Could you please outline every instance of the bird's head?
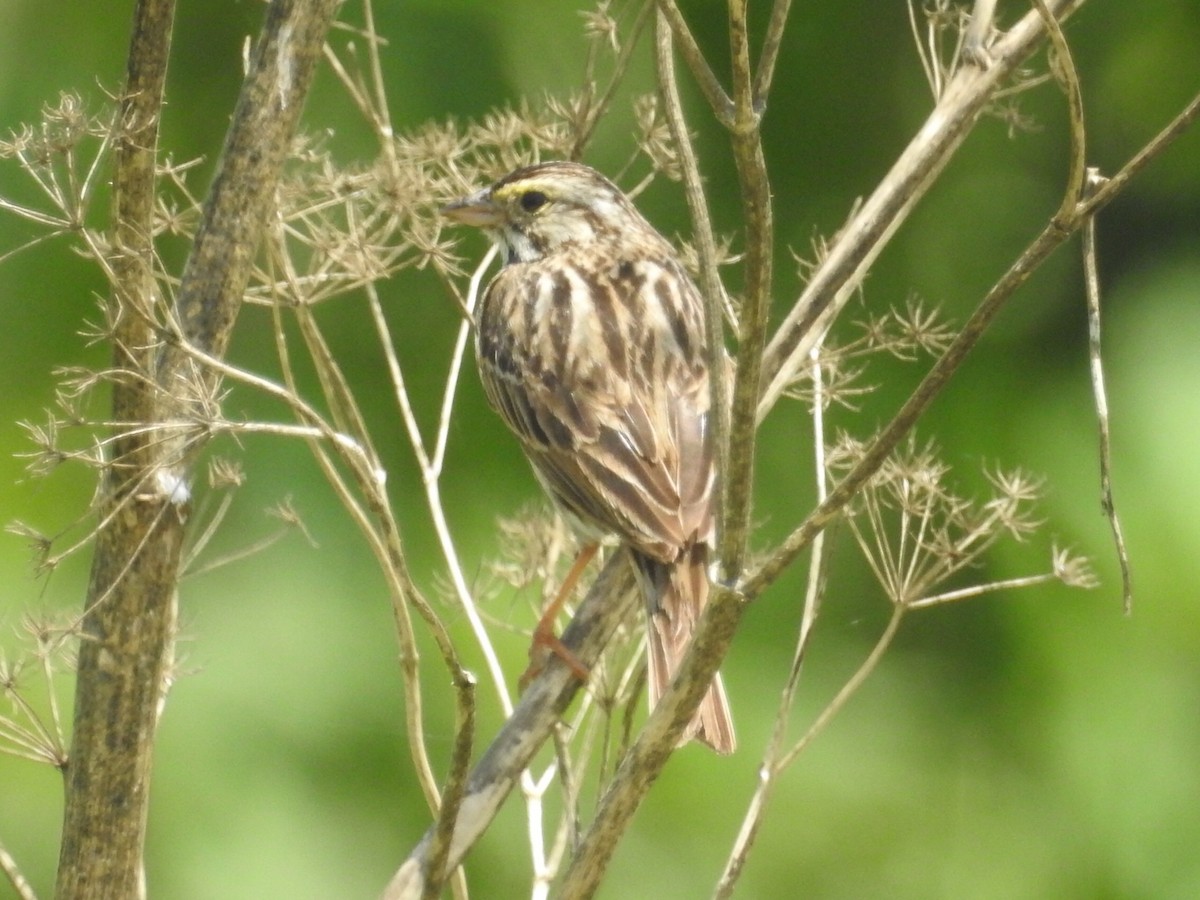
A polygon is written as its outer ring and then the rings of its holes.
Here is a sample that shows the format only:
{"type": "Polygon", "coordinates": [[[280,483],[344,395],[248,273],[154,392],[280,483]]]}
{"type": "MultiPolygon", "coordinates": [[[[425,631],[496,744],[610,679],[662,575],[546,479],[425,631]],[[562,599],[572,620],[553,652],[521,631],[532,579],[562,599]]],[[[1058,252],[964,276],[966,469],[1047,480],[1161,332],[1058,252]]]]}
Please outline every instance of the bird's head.
{"type": "Polygon", "coordinates": [[[450,203],[441,209],[441,214],[454,221],[484,229],[498,245],[507,263],[537,261],[568,246],[605,241],[619,241],[632,237],[630,231],[652,230],[625,195],[603,175],[587,166],[571,162],[549,162],[518,169],[487,188],[450,203]]]}

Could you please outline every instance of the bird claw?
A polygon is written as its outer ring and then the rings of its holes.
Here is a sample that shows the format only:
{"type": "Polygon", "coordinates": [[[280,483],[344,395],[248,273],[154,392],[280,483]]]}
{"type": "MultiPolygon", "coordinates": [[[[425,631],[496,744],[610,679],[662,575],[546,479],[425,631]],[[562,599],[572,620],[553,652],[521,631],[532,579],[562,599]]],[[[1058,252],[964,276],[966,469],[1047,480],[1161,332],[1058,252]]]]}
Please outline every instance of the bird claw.
{"type": "Polygon", "coordinates": [[[539,627],[534,633],[529,652],[530,664],[518,680],[518,687],[522,692],[544,670],[548,659],[555,657],[559,658],[581,682],[586,683],[590,674],[589,670],[567,646],[549,628],[543,629],[539,627]]]}

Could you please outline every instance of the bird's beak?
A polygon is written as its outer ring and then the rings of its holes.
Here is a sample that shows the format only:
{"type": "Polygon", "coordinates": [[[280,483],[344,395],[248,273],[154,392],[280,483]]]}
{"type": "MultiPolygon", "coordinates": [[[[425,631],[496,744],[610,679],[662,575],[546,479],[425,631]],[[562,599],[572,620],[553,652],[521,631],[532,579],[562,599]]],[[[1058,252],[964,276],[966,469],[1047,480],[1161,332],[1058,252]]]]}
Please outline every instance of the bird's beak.
{"type": "Polygon", "coordinates": [[[488,189],[484,189],[443,206],[440,210],[441,215],[458,223],[481,228],[495,227],[501,220],[500,209],[492,200],[488,189]]]}

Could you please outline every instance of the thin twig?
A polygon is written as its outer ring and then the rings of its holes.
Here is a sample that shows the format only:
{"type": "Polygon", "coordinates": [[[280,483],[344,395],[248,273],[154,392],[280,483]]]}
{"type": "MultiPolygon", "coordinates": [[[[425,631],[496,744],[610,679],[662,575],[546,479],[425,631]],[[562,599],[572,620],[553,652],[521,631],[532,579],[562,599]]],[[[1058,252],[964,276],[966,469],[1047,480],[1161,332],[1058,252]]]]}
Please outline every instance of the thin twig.
{"type": "MultiPolygon", "coordinates": [[[[1099,436],[1099,461],[1101,489],[1101,505],[1110,526],[1122,578],[1123,607],[1127,615],[1132,612],[1133,594],[1131,565],[1118,513],[1113,497],[1111,479],[1112,462],[1110,420],[1102,354],[1101,293],[1097,256],[1095,215],[1088,215],[1083,228],[1083,243],[1082,247],[1089,330],[1089,355],[1091,378],[1099,436]]],[[[1097,170],[1090,169],[1086,188],[1090,191],[1100,186],[1104,181],[1097,170]]]]}
{"type": "MultiPolygon", "coordinates": [[[[405,694],[406,733],[416,778],[431,811],[436,812],[441,804],[441,796],[426,748],[421,685],[415,634],[404,592],[403,576],[391,568],[388,538],[357,497],[325,447],[315,437],[309,439],[309,449],[345,511],[357,526],[378,561],[391,589],[393,617],[396,629],[405,694]]],[[[312,423],[326,439],[336,434],[318,413],[301,400],[298,392],[281,316],[281,303],[276,303],[273,308],[277,351],[288,388],[278,388],[278,393],[300,419],[312,423]]],[[[386,498],[380,499],[376,492],[384,483],[377,465],[355,441],[339,441],[329,440],[350,470],[358,473],[357,484],[375,509],[387,509],[386,498]]],[[[276,387],[266,380],[229,367],[228,376],[265,382],[269,390],[276,387]]]]}
{"type": "MultiPolygon", "coordinates": [[[[748,805],[739,831],[714,890],[714,900],[724,900],[732,895],[757,837],[778,780],[778,760],[783,752],[791,713],[824,590],[826,533],[822,531],[813,542],[804,602],[795,650],[787,679],[781,693],[771,737],[759,767],[756,787],[748,805]]],[[[826,400],[820,360],[821,345],[817,344],[811,353],[812,409],[814,452],[814,476],[818,501],[824,500],[828,492],[828,474],[825,455],[824,405],[826,400]]]]}
{"type": "Polygon", "coordinates": [[[756,113],[761,116],[765,111],[782,43],[782,37],[791,6],[791,0],[775,0],[761,50],[753,87],[753,102],[756,113]]]}
{"type": "Polygon", "coordinates": [[[1056,573],[1045,573],[1040,575],[1025,576],[994,581],[965,588],[946,592],[910,601],[904,604],[907,609],[922,609],[978,597],[991,593],[1021,589],[1054,582],[1062,580],[1056,573]]]}
{"type": "Polygon", "coordinates": [[[1060,210],[1060,216],[1069,216],[1077,205],[1084,192],[1086,171],[1086,135],[1081,86],[1069,45],[1059,23],[1046,5],[1046,0],[1033,0],[1036,9],[1045,27],[1053,49],[1051,68],[1058,78],[1067,99],[1071,148],[1067,185],[1060,210]]]}
{"type": "Polygon", "coordinates": [[[935,99],[941,97],[941,71],[938,60],[925,50],[922,39],[920,25],[917,18],[916,0],[906,0],[907,11],[909,24],[914,44],[917,49],[917,55],[931,90],[932,95],[935,99]]]}
{"type": "Polygon", "coordinates": [[[32,887],[23,875],[18,865],[4,847],[0,844],[0,868],[4,873],[9,883],[14,890],[19,900],[37,900],[37,896],[32,887]]]}
{"type": "Polygon", "coordinates": [[[649,14],[654,6],[655,0],[642,0],[630,34],[626,38],[615,63],[613,71],[603,92],[594,104],[589,104],[587,118],[582,127],[568,156],[572,160],[582,159],[584,150],[594,134],[595,129],[607,110],[618,88],[623,82],[641,35],[649,19],[649,14]]]}
{"type": "Polygon", "coordinates": [[[994,16],[996,0],[975,0],[970,19],[963,38],[963,48],[969,58],[982,63],[986,63],[987,40],[993,31],[994,16]]]}
{"type": "Polygon", "coordinates": [[[886,626],[869,655],[851,677],[846,682],[805,733],[777,763],[777,770],[786,769],[808,747],[863,684],[876,667],[893,640],[906,610],[902,604],[894,604],[891,616],[886,626]]]}
{"type": "MultiPolygon", "coordinates": [[[[472,771],[456,821],[446,866],[456,866],[493,819],[505,798],[556,725],[562,713],[582,686],[569,667],[555,656],[527,689],[510,717],[472,771]]],[[[612,555],[560,639],[583,665],[593,665],[617,629],[631,617],[638,597],[632,569],[625,550],[612,555]]],[[[397,872],[383,895],[388,900],[407,900],[424,896],[431,838],[428,832],[397,872]]]]}
{"type": "Polygon", "coordinates": [[[732,126],[734,113],[733,102],[720,83],[704,56],[674,0],[658,0],[658,8],[666,18],[680,45],[680,52],[718,121],[727,127],[732,126]]]}
{"type": "Polygon", "coordinates": [[[487,669],[505,715],[511,715],[513,705],[501,664],[468,585],[445,515],[440,493],[440,475],[450,428],[454,400],[470,327],[470,320],[482,280],[496,252],[494,246],[487,253],[472,275],[467,301],[466,316],[461,324],[448,370],[433,454],[428,452],[416,419],[388,325],[377,292],[372,285],[367,288],[368,303],[392,381],[394,397],[408,431],[409,440],[421,469],[427,504],[457,598],[471,626],[472,632],[484,656],[487,669]]]}
{"type": "Polygon", "coordinates": [[[1196,93],[1180,113],[1145,145],[1123,166],[1081,203],[1080,214],[1087,216],[1099,210],[1125,189],[1129,181],[1137,175],[1190,127],[1200,115],[1200,93],[1196,93]]]}

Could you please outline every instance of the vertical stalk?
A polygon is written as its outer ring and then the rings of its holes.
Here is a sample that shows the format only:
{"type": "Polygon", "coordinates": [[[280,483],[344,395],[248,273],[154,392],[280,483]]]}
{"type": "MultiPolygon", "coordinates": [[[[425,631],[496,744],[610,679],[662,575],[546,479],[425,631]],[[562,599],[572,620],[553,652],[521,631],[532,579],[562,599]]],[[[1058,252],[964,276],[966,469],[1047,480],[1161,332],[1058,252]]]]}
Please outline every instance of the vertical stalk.
{"type": "MultiPolygon", "coordinates": [[[[174,595],[184,517],[171,513],[171,492],[142,492],[144,474],[153,470],[154,435],[129,433],[114,440],[112,464],[105,470],[100,517],[106,524],[97,535],[79,655],[72,745],[66,769],[65,813],[56,890],[58,898],[144,897],[143,852],[153,740],[167,672],[172,659],[175,624],[174,595]]],[[[154,342],[151,328],[154,291],[151,238],[159,116],[162,106],[174,13],[174,0],[140,0],[135,10],[124,91],[116,124],[113,217],[113,294],[109,312],[115,371],[153,373],[154,342]]],[[[151,381],[133,377],[116,381],[111,392],[115,422],[153,422],[157,398],[151,381]]]]}
{"type": "Polygon", "coordinates": [[[732,148],[739,179],[745,239],[744,285],[737,357],[737,370],[733,391],[728,452],[723,494],[720,556],[723,581],[734,583],[743,569],[749,531],[753,481],[753,461],[756,442],[757,409],[772,292],[773,220],[770,187],[761,143],[760,118],[753,93],[754,75],[750,61],[745,0],[730,0],[729,21],[732,67],[733,120],[730,126],[732,148]]]}

